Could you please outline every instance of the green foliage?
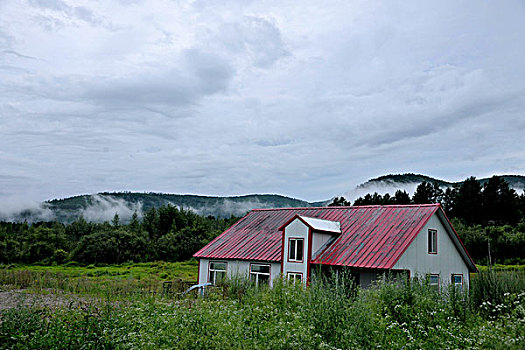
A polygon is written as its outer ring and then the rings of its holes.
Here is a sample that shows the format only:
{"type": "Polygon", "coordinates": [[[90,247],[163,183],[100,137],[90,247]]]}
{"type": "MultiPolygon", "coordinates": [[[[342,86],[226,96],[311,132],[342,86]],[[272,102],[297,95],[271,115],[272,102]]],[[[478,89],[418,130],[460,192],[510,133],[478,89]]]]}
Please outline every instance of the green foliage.
{"type": "Polygon", "coordinates": [[[507,264],[518,263],[524,264],[523,253],[525,250],[525,224],[521,223],[515,226],[508,225],[500,226],[486,226],[478,225],[468,226],[461,220],[454,218],[452,223],[472,258],[479,263],[485,265],[494,264],[498,262],[507,264]],[[488,260],[490,255],[491,261],[488,260]]]}
{"type": "Polygon", "coordinates": [[[331,203],[327,206],[350,206],[351,204],[351,202],[347,201],[345,197],[341,196],[342,197],[335,197],[331,203]]]}
{"type": "Polygon", "coordinates": [[[395,193],[394,198],[393,196],[392,204],[401,204],[399,205],[406,204],[410,204],[411,202],[410,196],[409,196],[408,192],[400,190],[397,190],[395,193]]]}
{"type": "Polygon", "coordinates": [[[17,308],[8,310],[2,314],[2,323],[0,323],[0,343],[4,348],[23,349],[114,349],[115,345],[112,339],[112,334],[108,330],[114,327],[113,318],[108,309],[103,310],[91,305],[83,305],[79,308],[66,310],[60,309],[53,312],[48,309],[34,309],[23,305],[17,308]]]}
{"type": "MultiPolygon", "coordinates": [[[[151,298],[137,297],[133,294],[126,301],[117,303],[110,299],[96,303],[65,303],[72,307],[55,309],[20,306],[2,312],[0,327],[0,343],[7,348],[50,349],[77,348],[174,349],[368,349],[373,348],[402,349],[481,349],[490,348],[523,349],[525,345],[524,304],[525,293],[504,293],[503,301],[498,305],[487,299],[482,307],[470,306],[469,296],[454,289],[439,294],[422,282],[405,280],[381,283],[368,290],[356,290],[343,278],[336,280],[317,280],[310,287],[294,286],[281,280],[275,281],[274,288],[257,288],[247,284],[240,299],[238,293],[213,295],[204,299],[186,299],[168,303],[163,297],[151,298]],[[487,305],[499,311],[490,314],[484,311],[487,305]]],[[[235,284],[246,283],[237,280],[235,284]]]]}
{"type": "Polygon", "coordinates": [[[116,213],[111,223],[88,223],[81,217],[70,224],[64,225],[57,222],[43,222],[30,225],[26,224],[0,222],[0,263],[28,263],[61,264],[71,260],[86,264],[95,263],[117,264],[129,261],[139,262],[159,260],[172,261],[184,261],[235,222],[238,218],[219,219],[200,216],[191,211],[169,205],[147,211],[141,224],[136,213],[128,224],[122,224],[116,213]]]}
{"type": "Polygon", "coordinates": [[[504,303],[507,294],[517,294],[525,292],[525,271],[513,271],[497,272],[490,269],[488,270],[481,271],[472,278],[470,291],[472,303],[475,306],[481,306],[483,303],[495,306],[504,303]]]}
{"type": "Polygon", "coordinates": [[[412,199],[414,204],[422,204],[441,203],[443,199],[444,193],[443,191],[436,182],[432,183],[424,181],[417,187],[412,199]]]}

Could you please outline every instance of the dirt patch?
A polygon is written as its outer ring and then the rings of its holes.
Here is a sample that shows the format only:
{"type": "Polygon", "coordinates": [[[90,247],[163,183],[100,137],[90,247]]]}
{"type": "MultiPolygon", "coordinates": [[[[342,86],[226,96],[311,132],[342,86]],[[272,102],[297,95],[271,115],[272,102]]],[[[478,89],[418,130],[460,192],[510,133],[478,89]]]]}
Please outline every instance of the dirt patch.
{"type": "Polygon", "coordinates": [[[69,308],[87,304],[95,301],[74,295],[61,293],[55,291],[45,290],[36,292],[26,289],[0,289],[0,312],[4,310],[20,306],[56,308],[68,307],[69,308]]]}

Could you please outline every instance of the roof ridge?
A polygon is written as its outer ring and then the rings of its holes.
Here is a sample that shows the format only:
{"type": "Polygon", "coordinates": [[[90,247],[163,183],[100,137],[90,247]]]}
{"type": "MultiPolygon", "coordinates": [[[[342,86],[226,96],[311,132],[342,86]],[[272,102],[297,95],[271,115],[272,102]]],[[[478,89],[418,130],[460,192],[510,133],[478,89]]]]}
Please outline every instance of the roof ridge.
{"type": "Polygon", "coordinates": [[[383,204],[371,205],[363,205],[346,207],[346,208],[375,207],[434,207],[441,206],[441,204],[439,203],[430,203],[428,204],[389,204],[381,205],[383,204]]]}
{"type": "Polygon", "coordinates": [[[326,207],[285,207],[281,208],[255,208],[250,210],[253,211],[270,211],[289,210],[308,209],[315,209],[328,208],[326,207]]]}
{"type": "Polygon", "coordinates": [[[317,209],[350,209],[365,208],[392,207],[429,207],[442,206],[438,203],[433,203],[431,204],[398,204],[376,205],[370,205],[348,206],[335,206],[313,207],[294,207],[272,208],[256,208],[250,210],[252,211],[272,211],[289,210],[312,209],[312,210],[317,209]]]}

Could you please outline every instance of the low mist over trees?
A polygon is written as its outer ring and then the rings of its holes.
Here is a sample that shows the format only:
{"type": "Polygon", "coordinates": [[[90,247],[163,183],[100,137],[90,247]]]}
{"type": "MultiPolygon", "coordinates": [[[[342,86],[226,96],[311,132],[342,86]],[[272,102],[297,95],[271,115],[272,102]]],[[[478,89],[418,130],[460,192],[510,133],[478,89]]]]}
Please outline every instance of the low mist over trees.
{"type": "MultiPolygon", "coordinates": [[[[74,261],[87,264],[98,263],[121,263],[130,261],[139,262],[159,260],[172,261],[187,260],[202,247],[233,224],[239,218],[219,219],[212,216],[201,216],[191,211],[169,205],[147,210],[141,220],[135,213],[128,223],[123,223],[116,214],[110,222],[96,223],[88,222],[82,217],[67,225],[57,221],[29,223],[0,222],[0,263],[42,263],[47,264],[74,261]]],[[[492,263],[525,263],[525,193],[517,194],[502,177],[495,176],[481,183],[472,176],[461,183],[446,187],[437,182],[422,181],[411,197],[406,191],[398,190],[393,194],[368,194],[355,200],[353,205],[375,205],[440,203],[474,260],[481,264],[489,264],[489,251],[492,263]]],[[[349,206],[350,202],[343,197],[336,197],[330,205],[349,206]]]]}
{"type": "MultiPolygon", "coordinates": [[[[377,205],[400,204],[423,204],[440,203],[448,216],[460,219],[468,225],[480,224],[515,225],[525,218],[525,193],[518,195],[501,177],[493,176],[482,186],[475,177],[468,178],[458,186],[447,187],[444,191],[437,182],[432,183],[424,181],[418,185],[412,197],[405,191],[398,190],[392,197],[389,193],[382,195],[376,192],[356,199],[352,205],[377,205]]],[[[339,201],[346,201],[345,197],[335,198],[339,201]]]]}
{"type": "Polygon", "coordinates": [[[71,260],[83,263],[121,263],[129,261],[137,262],[158,260],[171,261],[180,261],[189,259],[195,252],[233,224],[238,218],[233,216],[228,219],[217,219],[211,216],[207,217],[200,216],[188,210],[180,209],[170,205],[147,211],[141,223],[135,213],[128,224],[122,224],[117,214],[111,222],[97,223],[86,222],[82,217],[70,224],[64,224],[57,222],[40,222],[32,224],[4,222],[0,222],[0,263],[63,263],[71,260]]]}
{"type": "MultiPolygon", "coordinates": [[[[392,196],[387,193],[383,195],[376,193],[368,194],[355,200],[353,205],[425,204],[440,203],[448,217],[452,219],[453,225],[470,253],[478,263],[488,263],[489,246],[493,262],[524,263],[525,241],[525,193],[517,194],[502,177],[494,176],[482,185],[475,177],[469,177],[460,184],[442,189],[438,182],[430,182],[424,181],[419,184],[411,198],[407,192],[399,190],[392,196]]],[[[347,201],[342,196],[338,201],[347,201]]]]}

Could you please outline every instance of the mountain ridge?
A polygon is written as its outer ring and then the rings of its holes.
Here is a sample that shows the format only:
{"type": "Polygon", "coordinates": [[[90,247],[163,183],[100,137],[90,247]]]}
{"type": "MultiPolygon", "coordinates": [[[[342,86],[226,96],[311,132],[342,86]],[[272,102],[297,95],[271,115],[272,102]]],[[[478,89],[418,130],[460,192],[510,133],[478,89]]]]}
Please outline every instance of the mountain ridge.
{"type": "MultiPolygon", "coordinates": [[[[421,183],[422,181],[435,182],[442,186],[448,186],[461,185],[464,181],[453,182],[435,178],[427,175],[411,173],[404,173],[400,174],[393,174],[383,175],[369,180],[364,183],[357,186],[358,187],[365,187],[369,183],[383,182],[400,183],[421,183]]],[[[496,175],[498,176],[506,181],[512,188],[525,189],[525,176],[521,175],[496,175]]],[[[489,181],[490,177],[476,179],[483,185],[489,181]]]]}
{"type": "MultiPolygon", "coordinates": [[[[117,212],[122,220],[127,222],[135,212],[140,216],[144,212],[165,205],[171,205],[193,211],[201,215],[220,217],[241,216],[251,209],[260,208],[307,207],[316,207],[328,205],[333,200],[310,202],[277,194],[250,194],[238,196],[215,196],[145,192],[103,192],[95,194],[87,194],[45,201],[37,207],[27,209],[7,216],[0,211],[0,220],[7,221],[50,221],[55,220],[66,223],[72,222],[81,216],[88,221],[110,221],[117,212]]],[[[398,189],[412,192],[421,181],[436,182],[442,187],[459,186],[464,181],[454,182],[443,180],[420,174],[408,173],[383,175],[369,180],[359,185],[350,193],[343,195],[352,202],[359,196],[368,193],[379,192],[392,194],[398,189]]],[[[525,190],[525,176],[519,175],[500,175],[512,187],[518,190],[525,190]]],[[[478,179],[482,185],[487,182],[489,178],[478,179]]]]}

